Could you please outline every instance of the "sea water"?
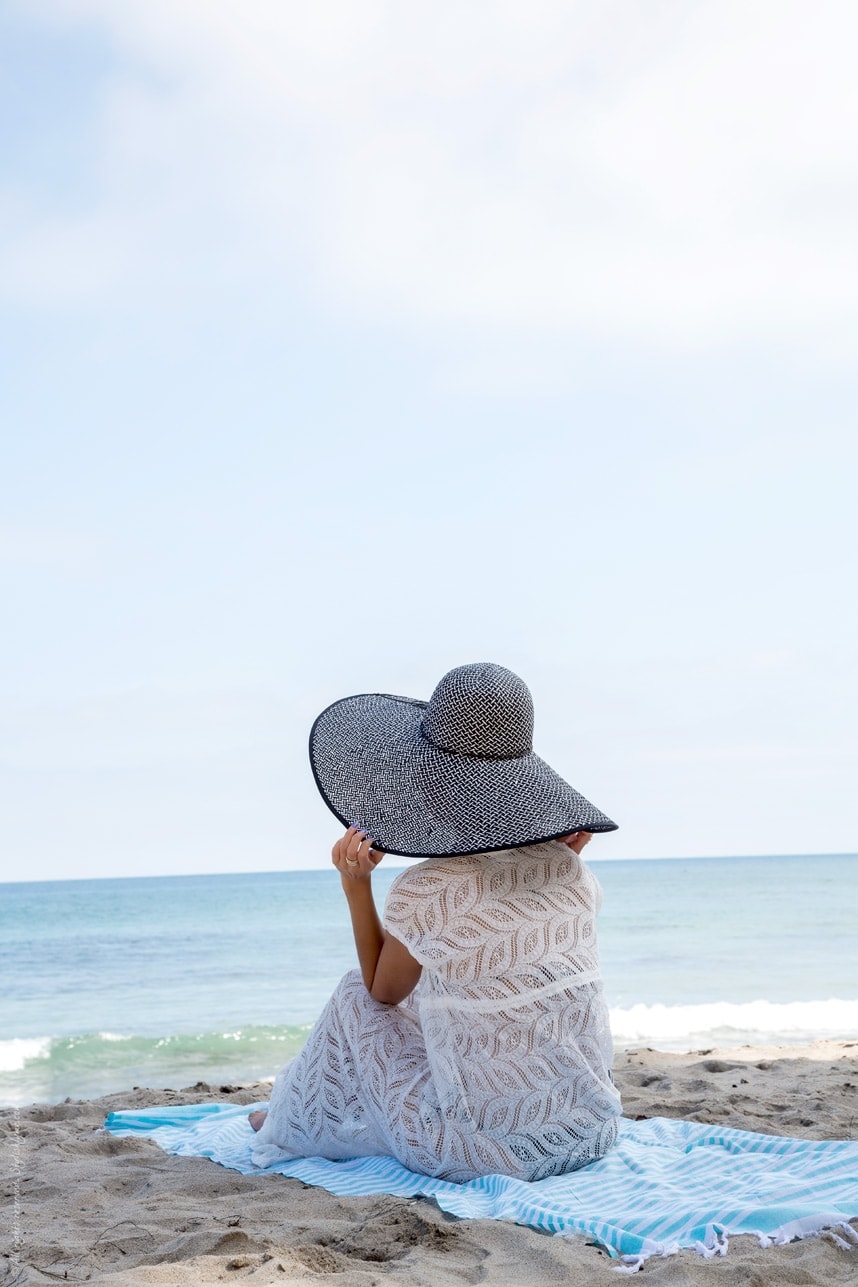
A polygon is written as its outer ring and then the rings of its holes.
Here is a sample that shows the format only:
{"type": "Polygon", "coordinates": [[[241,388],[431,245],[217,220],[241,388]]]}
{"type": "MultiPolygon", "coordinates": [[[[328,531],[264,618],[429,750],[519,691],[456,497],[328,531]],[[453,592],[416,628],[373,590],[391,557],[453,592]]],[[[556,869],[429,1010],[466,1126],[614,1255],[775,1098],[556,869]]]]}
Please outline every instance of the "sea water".
{"type": "MultiPolygon", "coordinates": [[[[223,1085],[271,1075],[300,1048],[338,978],[356,962],[348,915],[336,872],[324,871],[0,884],[0,1105],[96,1095],[140,1085],[180,1088],[200,1080],[223,1085]]],[[[677,1050],[746,1043],[803,1043],[818,1037],[858,1038],[858,855],[592,862],[605,894],[599,929],[602,965],[615,1043],[677,1050]]],[[[397,868],[386,862],[373,877],[380,906],[397,868]]]]}

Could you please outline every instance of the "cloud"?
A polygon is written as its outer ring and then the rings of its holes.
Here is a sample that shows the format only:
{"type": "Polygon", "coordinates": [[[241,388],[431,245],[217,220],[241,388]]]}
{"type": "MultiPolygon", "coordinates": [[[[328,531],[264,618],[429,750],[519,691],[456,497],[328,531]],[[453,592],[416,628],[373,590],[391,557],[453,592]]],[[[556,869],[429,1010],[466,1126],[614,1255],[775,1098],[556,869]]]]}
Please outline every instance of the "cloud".
{"type": "Polygon", "coordinates": [[[92,537],[83,533],[3,524],[0,528],[0,569],[42,569],[77,575],[92,572],[96,567],[99,553],[98,542],[92,537]]]}
{"type": "Polygon", "coordinates": [[[179,695],[140,689],[74,701],[0,704],[0,799],[3,821],[0,879],[75,877],[269,868],[311,865],[314,852],[289,852],[289,838],[321,835],[323,857],[330,850],[324,810],[314,791],[306,755],[307,712],[267,692],[213,691],[179,695]]]}
{"type": "Polygon", "coordinates": [[[327,308],[352,316],[394,318],[405,324],[544,328],[681,346],[769,337],[842,357],[844,329],[853,318],[858,191],[851,162],[856,110],[850,57],[858,16],[850,6],[760,3],[546,4],[367,3],[198,0],[67,0],[38,9],[42,22],[89,24],[110,35],[121,55],[95,134],[90,208],[83,212],[21,208],[11,227],[15,274],[7,290],[84,297],[169,278],[175,286],[207,274],[231,282],[272,275],[327,308]]]}

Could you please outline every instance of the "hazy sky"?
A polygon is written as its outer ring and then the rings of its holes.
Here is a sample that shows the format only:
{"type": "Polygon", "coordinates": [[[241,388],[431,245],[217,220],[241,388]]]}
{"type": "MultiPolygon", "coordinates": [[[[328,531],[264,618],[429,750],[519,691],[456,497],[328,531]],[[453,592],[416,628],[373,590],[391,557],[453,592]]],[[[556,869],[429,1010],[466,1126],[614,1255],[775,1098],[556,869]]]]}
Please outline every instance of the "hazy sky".
{"type": "Polygon", "coordinates": [[[523,674],[536,697],[536,749],[622,827],[587,852],[619,857],[857,850],[856,447],[858,7],[824,0],[588,0],[578,3],[359,0],[7,0],[0,10],[0,333],[2,666],[0,670],[0,879],[253,870],[326,864],[336,831],[306,768],[306,731],[320,707],[349,692],[383,690],[425,698],[450,665],[493,659],[523,674]]]}

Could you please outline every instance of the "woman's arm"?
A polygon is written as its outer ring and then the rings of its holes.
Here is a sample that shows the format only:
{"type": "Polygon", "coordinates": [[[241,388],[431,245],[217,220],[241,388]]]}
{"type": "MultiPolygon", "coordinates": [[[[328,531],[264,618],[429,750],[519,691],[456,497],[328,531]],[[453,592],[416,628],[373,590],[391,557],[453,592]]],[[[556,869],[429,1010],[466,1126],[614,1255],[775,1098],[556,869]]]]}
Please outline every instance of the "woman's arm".
{"type": "Polygon", "coordinates": [[[396,1004],[410,994],[420,977],[422,967],[401,942],[384,930],[374,903],[371,886],[371,873],[384,856],[381,851],[372,849],[372,841],[358,828],[350,827],[332,849],[332,862],[340,873],[349,908],[359,963],[365,985],[374,999],[387,1004],[396,1004]]]}

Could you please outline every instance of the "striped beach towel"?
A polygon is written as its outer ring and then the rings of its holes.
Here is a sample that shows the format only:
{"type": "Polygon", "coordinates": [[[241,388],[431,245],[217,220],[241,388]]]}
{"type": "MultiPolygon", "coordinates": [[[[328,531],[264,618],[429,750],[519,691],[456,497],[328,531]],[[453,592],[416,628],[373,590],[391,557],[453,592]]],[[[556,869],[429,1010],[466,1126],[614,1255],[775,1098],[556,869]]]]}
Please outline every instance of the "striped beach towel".
{"type": "Polygon", "coordinates": [[[279,1173],[343,1196],[380,1194],[432,1197],[442,1209],[458,1217],[504,1219],[559,1235],[581,1235],[606,1249],[628,1273],[640,1267],[650,1256],[666,1256],[684,1248],[693,1248],[706,1257],[725,1254],[730,1234],[754,1234],[764,1247],[828,1230],[842,1247],[858,1246],[858,1234],[848,1221],[858,1218],[858,1142],[800,1140],[664,1118],[621,1122],[618,1143],[606,1156],[576,1172],[531,1183],[493,1174],[461,1185],[412,1173],[390,1158],[366,1157],[338,1163],[319,1158],[294,1159],[259,1168],[250,1160],[254,1136],[246,1116],[254,1105],[206,1104],[110,1113],[104,1128],[116,1135],[149,1137],[168,1153],[204,1157],[245,1174],[279,1173]]]}

